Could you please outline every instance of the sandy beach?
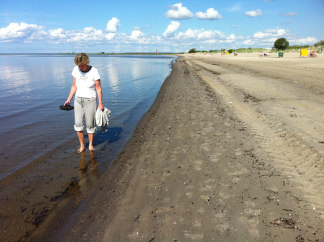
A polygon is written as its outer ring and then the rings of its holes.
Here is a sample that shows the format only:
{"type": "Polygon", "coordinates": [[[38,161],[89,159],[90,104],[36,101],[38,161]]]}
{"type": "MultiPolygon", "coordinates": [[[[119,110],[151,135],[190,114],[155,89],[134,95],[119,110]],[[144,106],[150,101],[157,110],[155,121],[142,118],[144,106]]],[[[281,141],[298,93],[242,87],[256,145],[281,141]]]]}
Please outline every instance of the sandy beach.
{"type": "Polygon", "coordinates": [[[91,196],[80,203],[78,209],[65,223],[67,209],[61,209],[56,218],[45,220],[31,236],[30,240],[75,241],[284,241],[323,241],[324,233],[324,58],[300,58],[294,53],[281,58],[273,56],[260,58],[255,54],[232,56],[194,54],[180,56],[173,66],[173,71],[164,83],[154,104],[142,119],[129,143],[109,170],[102,176],[91,196]]]}

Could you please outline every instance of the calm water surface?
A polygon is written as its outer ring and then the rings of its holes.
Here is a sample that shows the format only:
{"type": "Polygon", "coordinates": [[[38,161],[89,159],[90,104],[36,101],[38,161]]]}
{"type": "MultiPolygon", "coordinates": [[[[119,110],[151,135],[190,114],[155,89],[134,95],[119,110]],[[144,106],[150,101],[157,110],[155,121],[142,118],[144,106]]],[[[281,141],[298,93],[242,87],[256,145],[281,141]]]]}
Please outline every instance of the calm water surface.
{"type": "Polygon", "coordinates": [[[0,241],[10,238],[16,240],[27,238],[49,217],[54,217],[48,215],[59,208],[65,198],[74,199],[75,204],[85,200],[94,184],[98,181],[102,173],[110,166],[132,134],[142,116],[149,108],[153,102],[163,82],[171,71],[171,63],[177,58],[170,56],[90,56],[91,64],[99,70],[103,92],[103,105],[112,111],[108,132],[104,133],[97,131],[94,139],[95,153],[87,151],[81,154],[76,154],[74,149],[79,146],[77,137],[73,128],[74,122],[74,112],[60,110],[59,105],[63,104],[68,97],[72,83],[71,73],[74,66],[74,56],[68,55],[0,55],[0,156],[0,222],[1,226],[0,241]]]}
{"type": "MultiPolygon", "coordinates": [[[[1,55],[0,60],[1,65],[0,74],[0,100],[1,104],[0,115],[0,134],[2,138],[0,148],[0,179],[12,173],[62,144],[68,142],[72,142],[76,138],[73,129],[73,111],[68,112],[57,109],[59,105],[64,103],[69,93],[72,82],[71,72],[74,66],[73,60],[75,56],[31,55],[1,55]]],[[[95,144],[99,149],[104,150],[108,144],[123,139],[120,143],[121,147],[132,132],[138,121],[151,105],[162,83],[169,74],[171,69],[170,63],[175,57],[161,56],[90,56],[91,64],[99,70],[103,91],[104,105],[112,111],[110,129],[107,134],[96,133],[95,144]]]]}

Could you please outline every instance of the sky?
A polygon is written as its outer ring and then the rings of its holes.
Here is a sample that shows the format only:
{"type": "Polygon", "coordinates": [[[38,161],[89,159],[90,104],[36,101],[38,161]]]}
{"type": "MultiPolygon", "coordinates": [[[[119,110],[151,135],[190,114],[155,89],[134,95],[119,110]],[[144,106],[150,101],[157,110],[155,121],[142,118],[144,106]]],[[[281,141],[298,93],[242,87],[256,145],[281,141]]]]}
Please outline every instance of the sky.
{"type": "Polygon", "coordinates": [[[109,0],[79,1],[69,0],[0,0],[0,53],[64,53],[79,52],[96,53],[100,52],[111,53],[136,52],[185,52],[193,48],[200,50],[210,50],[246,48],[271,48],[275,40],[282,37],[286,38],[292,45],[312,45],[317,42],[324,39],[324,0],[174,0],[121,0],[115,1],[109,0]]]}

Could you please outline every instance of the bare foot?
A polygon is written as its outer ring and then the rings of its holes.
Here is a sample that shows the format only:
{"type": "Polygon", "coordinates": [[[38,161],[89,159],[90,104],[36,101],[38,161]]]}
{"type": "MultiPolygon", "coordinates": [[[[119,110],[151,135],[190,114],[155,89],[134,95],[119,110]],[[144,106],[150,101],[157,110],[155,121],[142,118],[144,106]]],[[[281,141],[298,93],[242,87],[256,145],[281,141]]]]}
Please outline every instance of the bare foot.
{"type": "Polygon", "coordinates": [[[93,146],[89,146],[89,151],[94,151],[95,150],[93,146]]]}
{"type": "Polygon", "coordinates": [[[81,153],[85,151],[85,147],[79,147],[81,148],[77,149],[76,150],[77,153],[81,153]]]}

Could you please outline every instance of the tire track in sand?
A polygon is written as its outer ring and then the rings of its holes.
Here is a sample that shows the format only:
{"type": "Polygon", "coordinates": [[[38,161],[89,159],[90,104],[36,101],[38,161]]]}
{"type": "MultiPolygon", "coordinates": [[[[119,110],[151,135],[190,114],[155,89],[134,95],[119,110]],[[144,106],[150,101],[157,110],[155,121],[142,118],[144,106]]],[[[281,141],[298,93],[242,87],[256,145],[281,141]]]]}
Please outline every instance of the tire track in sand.
{"type": "Polygon", "coordinates": [[[268,119],[267,115],[258,113],[252,106],[240,101],[233,93],[231,89],[222,83],[221,77],[217,76],[216,80],[214,73],[200,65],[197,67],[196,62],[186,60],[187,64],[196,69],[197,75],[209,85],[217,94],[221,96],[228,105],[252,133],[260,147],[259,148],[260,152],[265,151],[271,159],[273,165],[290,179],[297,187],[309,204],[309,208],[317,211],[319,218],[324,219],[324,178],[323,169],[324,159],[314,150],[306,145],[300,138],[284,129],[281,123],[276,122],[272,122],[268,119]]]}

